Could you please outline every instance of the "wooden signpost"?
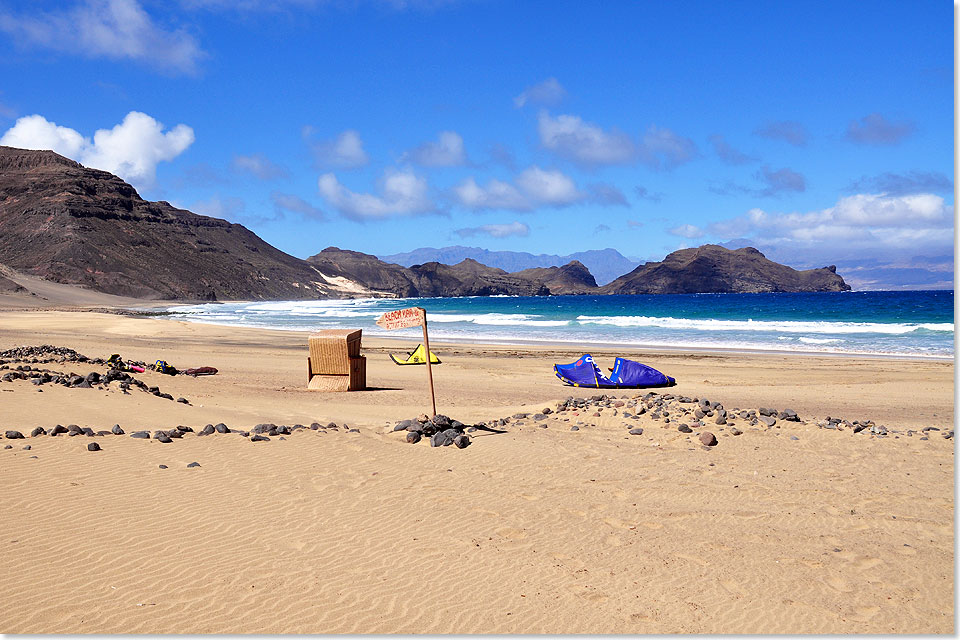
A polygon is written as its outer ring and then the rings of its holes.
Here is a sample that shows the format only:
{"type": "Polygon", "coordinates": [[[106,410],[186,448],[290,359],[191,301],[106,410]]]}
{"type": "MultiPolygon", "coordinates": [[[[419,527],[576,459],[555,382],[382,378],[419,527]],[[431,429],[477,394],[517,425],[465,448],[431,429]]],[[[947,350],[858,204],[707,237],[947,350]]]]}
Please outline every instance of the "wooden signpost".
{"type": "Polygon", "coordinates": [[[425,309],[418,307],[411,307],[383,313],[375,324],[385,329],[390,330],[422,326],[424,348],[427,355],[426,364],[431,395],[432,409],[432,416],[436,416],[436,405],[432,374],[429,342],[425,309]]]}

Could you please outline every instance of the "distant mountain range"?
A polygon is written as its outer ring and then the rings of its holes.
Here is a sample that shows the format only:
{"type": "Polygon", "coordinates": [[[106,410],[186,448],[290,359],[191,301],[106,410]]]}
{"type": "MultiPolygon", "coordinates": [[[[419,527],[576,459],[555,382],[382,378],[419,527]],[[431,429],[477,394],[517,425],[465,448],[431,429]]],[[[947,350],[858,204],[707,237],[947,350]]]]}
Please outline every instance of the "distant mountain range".
{"type": "Polygon", "coordinates": [[[559,267],[574,261],[579,262],[586,266],[601,287],[640,265],[639,261],[629,259],[611,248],[578,252],[564,256],[510,251],[492,251],[476,247],[448,246],[441,248],[419,248],[409,252],[377,256],[383,261],[398,264],[406,267],[431,262],[439,262],[445,264],[456,264],[465,259],[471,259],[488,266],[514,272],[532,268],[559,267]]]}
{"type": "Polygon", "coordinates": [[[754,248],[728,249],[714,244],[673,252],[662,261],[639,265],[611,249],[584,252],[563,257],[451,247],[390,256],[411,266],[387,262],[367,254],[330,247],[304,261],[278,250],[241,225],[176,208],[166,202],[147,202],[116,175],[88,168],[55,153],[0,147],[0,286],[0,292],[18,294],[23,287],[8,277],[14,271],[57,283],[80,286],[110,294],[150,299],[217,300],[333,298],[382,296],[433,297],[504,295],[550,295],[792,291],[842,291],[850,288],[832,267],[799,271],[771,261],[754,248]],[[604,273],[620,275],[599,287],[587,261],[604,273]],[[510,271],[461,254],[473,251],[486,261],[509,265],[510,271]],[[431,261],[429,251],[445,251],[431,261]]]}

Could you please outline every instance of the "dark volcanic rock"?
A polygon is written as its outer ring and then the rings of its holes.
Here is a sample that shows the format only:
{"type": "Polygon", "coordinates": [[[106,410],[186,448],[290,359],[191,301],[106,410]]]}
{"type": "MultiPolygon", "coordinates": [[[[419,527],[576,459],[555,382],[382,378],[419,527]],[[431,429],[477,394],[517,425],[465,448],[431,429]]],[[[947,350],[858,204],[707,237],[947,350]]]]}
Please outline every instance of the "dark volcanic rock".
{"type": "Polygon", "coordinates": [[[20,432],[15,430],[6,430],[4,436],[7,439],[24,439],[24,435],[20,432]]]}
{"type": "Polygon", "coordinates": [[[90,451],[100,451],[101,449],[100,445],[96,442],[92,442],[87,445],[87,450],[90,451]]]}
{"type": "Polygon", "coordinates": [[[464,434],[461,434],[456,436],[453,440],[453,444],[459,449],[463,449],[470,445],[471,441],[470,437],[464,434]]]}
{"type": "Polygon", "coordinates": [[[166,202],[148,202],[141,199],[133,187],[110,173],[88,168],[50,151],[32,151],[0,146],[0,255],[3,263],[14,269],[60,283],[82,285],[111,294],[156,299],[293,299],[328,297],[336,291],[311,264],[277,250],[241,225],[175,208],[166,202]]]}
{"type": "Polygon", "coordinates": [[[421,434],[416,431],[408,431],[406,437],[406,441],[409,443],[414,444],[418,443],[421,439],[421,434]]]}
{"type": "Polygon", "coordinates": [[[737,292],[792,292],[845,291],[850,289],[833,267],[799,271],[769,260],[759,251],[750,247],[732,250],[716,245],[707,244],[697,248],[678,250],[666,256],[662,262],[648,262],[601,288],[598,293],[621,294],[707,293],[737,292]]]}
{"type": "Polygon", "coordinates": [[[717,440],[714,434],[708,431],[704,431],[699,435],[699,439],[702,444],[706,446],[714,446],[717,444],[717,440]]]}

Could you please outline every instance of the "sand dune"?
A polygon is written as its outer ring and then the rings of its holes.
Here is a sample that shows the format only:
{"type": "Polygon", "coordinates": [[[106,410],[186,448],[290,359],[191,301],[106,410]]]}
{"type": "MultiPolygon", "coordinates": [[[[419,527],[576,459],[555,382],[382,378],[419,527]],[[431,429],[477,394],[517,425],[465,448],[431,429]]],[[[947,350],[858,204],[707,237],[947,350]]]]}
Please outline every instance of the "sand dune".
{"type": "MultiPolygon", "coordinates": [[[[952,362],[700,354],[632,354],[678,378],[671,392],[721,401],[727,408],[792,407],[807,421],[771,429],[710,427],[720,441],[713,449],[647,415],[627,420],[615,405],[554,413],[541,421],[513,420],[501,435],[477,431],[468,449],[406,444],[391,426],[424,410],[428,402],[421,367],[395,367],[385,355],[398,344],[364,339],[372,390],[339,395],[304,390],[305,335],[218,327],[96,313],[0,313],[0,350],[21,344],[59,343],[96,358],[118,352],[128,358],[218,367],[221,373],[208,379],[142,374],[145,381],[193,403],[185,406],[136,391],[74,389],[16,381],[0,384],[4,428],[74,423],[95,428],[153,429],[218,422],[247,429],[259,422],[340,424],[255,444],[237,434],[187,435],[169,444],[120,436],[96,437],[103,451],[87,452],[88,437],[3,439],[0,535],[6,551],[0,555],[0,631],[18,633],[953,633],[953,442],[935,432],[926,441],[906,429],[953,426],[952,362]],[[817,428],[827,415],[874,420],[900,432],[886,437],[817,428]],[[626,425],[644,427],[644,435],[628,436],[626,425]]],[[[560,386],[548,366],[571,357],[566,350],[436,344],[438,411],[467,422],[538,411],[568,397],[598,393],[560,386]]],[[[92,365],[54,363],[45,366],[87,373],[92,365]]]]}

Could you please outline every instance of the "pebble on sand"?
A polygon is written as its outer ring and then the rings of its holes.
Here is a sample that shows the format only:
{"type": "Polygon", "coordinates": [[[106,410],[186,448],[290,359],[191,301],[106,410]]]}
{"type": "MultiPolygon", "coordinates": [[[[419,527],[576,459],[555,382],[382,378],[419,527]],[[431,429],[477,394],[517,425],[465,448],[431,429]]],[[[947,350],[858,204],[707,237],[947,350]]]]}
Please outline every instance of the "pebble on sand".
{"type": "Polygon", "coordinates": [[[713,433],[708,431],[705,431],[700,434],[699,439],[702,444],[706,446],[711,447],[716,445],[718,441],[713,433]]]}
{"type": "Polygon", "coordinates": [[[100,451],[101,449],[100,445],[96,442],[92,442],[87,445],[87,450],[90,451],[100,451]]]}

